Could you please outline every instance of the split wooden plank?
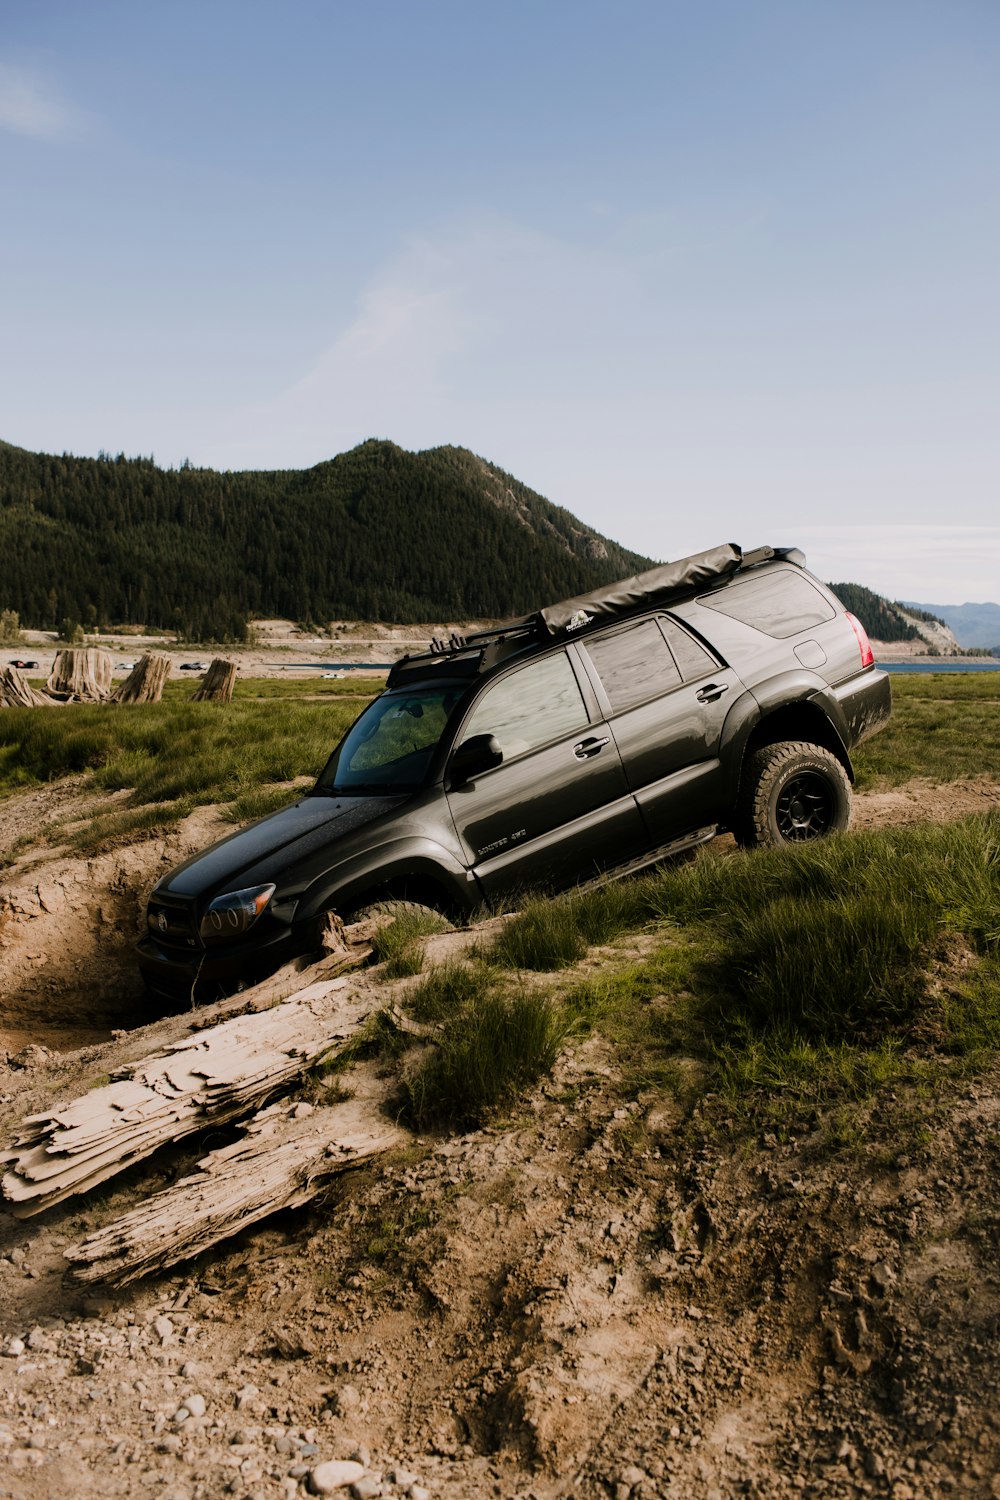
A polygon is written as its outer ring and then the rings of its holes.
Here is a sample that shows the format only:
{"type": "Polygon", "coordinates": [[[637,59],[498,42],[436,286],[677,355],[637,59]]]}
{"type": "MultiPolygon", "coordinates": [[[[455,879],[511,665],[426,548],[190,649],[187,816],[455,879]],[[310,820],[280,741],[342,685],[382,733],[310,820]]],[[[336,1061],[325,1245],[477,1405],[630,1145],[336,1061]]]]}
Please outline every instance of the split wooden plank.
{"type": "Polygon", "coordinates": [[[169,1142],[176,1141],[206,1126],[246,1116],[295,1081],[312,1063],[348,1042],[378,1005],[376,997],[351,991],[349,978],[341,977],[315,982],[269,1010],[238,1015],[131,1063],[103,1086],[63,1106],[26,1118],[11,1148],[0,1153],[0,1162],[8,1165],[1,1187],[14,1215],[25,1218],[100,1183],[169,1142]]]}
{"type": "Polygon", "coordinates": [[[300,1206],[314,1196],[331,1177],[407,1141],[409,1135],[382,1115],[377,1101],[353,1099],[318,1109],[304,1103],[274,1105],[251,1120],[241,1141],[213,1152],[197,1163],[196,1171],[64,1252],[76,1280],[124,1285],[152,1271],[175,1265],[280,1209],[300,1206]]]}

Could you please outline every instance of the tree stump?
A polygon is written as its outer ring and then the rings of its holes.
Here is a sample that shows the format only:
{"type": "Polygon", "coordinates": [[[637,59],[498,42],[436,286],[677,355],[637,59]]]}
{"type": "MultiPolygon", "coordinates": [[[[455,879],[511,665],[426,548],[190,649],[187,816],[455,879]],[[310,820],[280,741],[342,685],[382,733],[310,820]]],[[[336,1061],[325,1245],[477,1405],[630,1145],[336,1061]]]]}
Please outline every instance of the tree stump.
{"type": "Polygon", "coordinates": [[[159,702],[162,696],[163,688],[172,668],[169,656],[149,653],[141,658],[132,669],[128,676],[111,694],[111,702],[118,703],[159,702]]]}
{"type": "Polygon", "coordinates": [[[193,695],[191,701],[208,701],[231,702],[237,671],[237,663],[226,659],[216,658],[212,662],[199,688],[193,695]]]}
{"type": "Polygon", "coordinates": [[[61,650],[57,653],[47,685],[48,692],[64,701],[105,702],[109,696],[112,678],[112,661],[109,653],[92,648],[71,648],[61,650]]]}
{"type": "Polygon", "coordinates": [[[10,665],[0,669],[0,708],[14,707],[52,706],[53,700],[35,691],[26,680],[18,668],[10,665]]]}

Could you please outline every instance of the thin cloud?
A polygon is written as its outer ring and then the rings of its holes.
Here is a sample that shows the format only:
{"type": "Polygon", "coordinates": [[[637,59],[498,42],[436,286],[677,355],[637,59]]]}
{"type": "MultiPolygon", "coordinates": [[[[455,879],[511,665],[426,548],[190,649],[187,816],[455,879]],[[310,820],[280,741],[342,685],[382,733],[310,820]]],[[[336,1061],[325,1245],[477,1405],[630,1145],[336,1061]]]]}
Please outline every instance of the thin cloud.
{"type": "Polygon", "coordinates": [[[0,63],[0,127],[20,135],[46,142],[66,141],[80,135],[87,126],[84,114],[62,99],[53,83],[34,70],[0,63]]]}

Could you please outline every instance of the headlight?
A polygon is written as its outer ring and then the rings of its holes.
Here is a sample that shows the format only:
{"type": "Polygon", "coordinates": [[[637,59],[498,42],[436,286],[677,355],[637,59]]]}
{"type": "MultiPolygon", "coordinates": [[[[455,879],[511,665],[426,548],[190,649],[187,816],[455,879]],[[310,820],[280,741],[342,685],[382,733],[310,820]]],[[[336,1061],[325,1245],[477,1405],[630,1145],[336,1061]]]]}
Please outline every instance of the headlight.
{"type": "Polygon", "coordinates": [[[199,931],[202,938],[210,941],[236,937],[246,932],[254,923],[266,908],[275,890],[273,883],[222,895],[212,901],[202,918],[199,931]]]}

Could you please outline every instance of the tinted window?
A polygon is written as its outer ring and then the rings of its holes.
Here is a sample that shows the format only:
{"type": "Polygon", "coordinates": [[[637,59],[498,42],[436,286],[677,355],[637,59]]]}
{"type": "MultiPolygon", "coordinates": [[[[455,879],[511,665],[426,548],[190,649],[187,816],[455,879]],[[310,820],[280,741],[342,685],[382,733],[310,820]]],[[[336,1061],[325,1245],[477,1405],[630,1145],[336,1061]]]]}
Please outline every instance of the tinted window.
{"type": "Polygon", "coordinates": [[[684,679],[689,680],[713,673],[717,670],[718,664],[711,654],[699,643],[672,622],[661,618],[660,623],[669,643],[675,659],[684,679]]]}
{"type": "Polygon", "coordinates": [[[836,611],[811,583],[800,574],[781,569],[758,577],[737,581],[715,594],[699,598],[698,603],[705,607],[727,615],[778,639],[783,639],[833,618],[836,611]]]}
{"type": "Polygon", "coordinates": [[[382,694],[367,708],[348,732],[319,779],[317,790],[322,792],[364,790],[381,787],[403,789],[421,784],[450,715],[464,690],[460,685],[439,688],[406,690],[382,694]]]}
{"type": "Polygon", "coordinates": [[[497,738],[506,760],[585,726],[589,718],[572,668],[564,652],[559,653],[517,671],[495,683],[476,704],[463,732],[463,741],[477,734],[492,734],[497,738]]]}
{"type": "Polygon", "coordinates": [[[668,690],[680,682],[680,676],[671,654],[655,621],[646,621],[629,629],[604,638],[587,641],[586,648],[597,669],[614,711],[620,712],[668,690]]]}

